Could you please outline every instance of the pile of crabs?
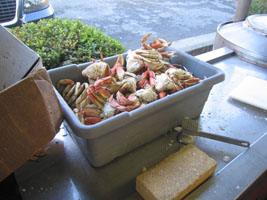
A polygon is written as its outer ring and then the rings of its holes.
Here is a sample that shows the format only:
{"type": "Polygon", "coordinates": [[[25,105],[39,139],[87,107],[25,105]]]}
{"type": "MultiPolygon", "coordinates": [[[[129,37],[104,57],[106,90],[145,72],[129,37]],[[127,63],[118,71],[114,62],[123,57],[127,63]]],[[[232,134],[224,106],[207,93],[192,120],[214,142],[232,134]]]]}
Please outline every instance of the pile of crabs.
{"type": "Polygon", "coordinates": [[[92,58],[92,63],[82,71],[82,76],[87,77],[89,82],[79,83],[69,79],[58,80],[57,89],[81,122],[86,125],[92,125],[125,111],[131,111],[145,105],[158,99],[196,84],[200,82],[200,79],[195,77],[184,67],[170,63],[170,58],[176,53],[173,51],[163,51],[172,44],[163,39],[159,38],[148,44],[145,43],[151,34],[147,34],[141,41],[143,47],[134,51],[129,50],[125,62],[123,56],[119,54],[115,65],[111,68],[108,63],[103,62],[102,52],[100,53],[101,61],[96,63],[92,58]]]}

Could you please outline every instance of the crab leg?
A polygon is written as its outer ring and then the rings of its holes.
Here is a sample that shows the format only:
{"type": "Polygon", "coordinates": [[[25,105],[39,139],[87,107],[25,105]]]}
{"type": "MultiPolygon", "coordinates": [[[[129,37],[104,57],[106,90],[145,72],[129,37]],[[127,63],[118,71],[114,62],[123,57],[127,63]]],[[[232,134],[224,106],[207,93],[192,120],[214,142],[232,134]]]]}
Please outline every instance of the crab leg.
{"type": "Polygon", "coordinates": [[[77,82],[73,88],[74,88],[74,92],[70,98],[69,97],[68,104],[70,105],[75,101],[84,89],[84,84],[81,85],[80,82],[77,82]]]}
{"type": "Polygon", "coordinates": [[[94,84],[94,86],[96,89],[97,90],[100,88],[102,87],[100,86],[107,85],[111,84],[115,82],[116,82],[115,78],[111,76],[107,76],[109,77],[102,78],[97,80],[94,84]]]}
{"type": "Polygon", "coordinates": [[[162,55],[158,52],[155,50],[136,50],[135,53],[136,53],[135,58],[140,58],[141,55],[143,58],[154,59],[162,59],[162,55]]]}
{"type": "Polygon", "coordinates": [[[70,79],[63,79],[58,81],[56,87],[58,91],[60,89],[60,85],[69,85],[73,86],[74,84],[74,82],[70,79]]]}
{"type": "Polygon", "coordinates": [[[144,43],[148,40],[148,37],[152,34],[150,33],[149,33],[143,37],[141,41],[141,44],[145,49],[150,50],[152,49],[152,47],[144,43]]]}
{"type": "Polygon", "coordinates": [[[102,108],[103,108],[103,105],[98,101],[100,100],[96,98],[96,95],[95,90],[93,86],[90,86],[87,91],[88,95],[89,95],[90,99],[97,107],[102,108]]]}
{"type": "Polygon", "coordinates": [[[57,83],[57,87],[56,85],[57,90],[59,90],[61,85],[67,85],[63,91],[62,94],[63,97],[67,94],[72,87],[73,87],[74,83],[71,79],[61,79],[63,80],[59,80],[57,83]]]}
{"type": "Polygon", "coordinates": [[[88,96],[78,105],[76,106],[81,110],[86,106],[91,103],[91,101],[89,97],[88,96]]]}
{"type": "Polygon", "coordinates": [[[170,58],[177,52],[175,51],[166,51],[164,52],[160,52],[160,53],[163,57],[170,58]]]}
{"type": "Polygon", "coordinates": [[[80,85],[79,84],[79,88],[78,86],[75,87],[75,91],[74,94],[70,99],[68,103],[71,104],[75,101],[77,101],[75,100],[79,98],[79,97],[85,89],[86,84],[84,83],[80,85]]]}
{"type": "Polygon", "coordinates": [[[64,95],[62,93],[62,95],[64,98],[66,102],[67,102],[74,93],[75,89],[75,85],[73,86],[72,86],[70,90],[64,95]]]}
{"type": "Polygon", "coordinates": [[[104,98],[106,99],[110,97],[111,93],[110,95],[109,89],[105,87],[102,87],[98,89],[98,93],[104,98]]]}
{"type": "Polygon", "coordinates": [[[183,82],[185,88],[189,87],[190,86],[194,85],[200,82],[200,79],[198,78],[195,77],[188,79],[183,82]]]}
{"type": "Polygon", "coordinates": [[[86,117],[84,120],[84,124],[87,125],[92,125],[102,121],[102,119],[98,117],[86,117]]]}
{"type": "Polygon", "coordinates": [[[100,111],[96,109],[90,108],[83,108],[82,113],[84,118],[85,117],[99,117],[100,115],[100,111]]]}
{"type": "Polygon", "coordinates": [[[87,94],[87,90],[89,86],[88,83],[84,83],[81,85],[84,85],[84,88],[82,92],[78,98],[76,99],[75,103],[78,108],[79,106],[79,105],[88,95],[87,94]]]}
{"type": "Polygon", "coordinates": [[[131,111],[139,107],[140,106],[140,102],[138,100],[136,103],[126,106],[125,112],[126,111],[131,111]]]}

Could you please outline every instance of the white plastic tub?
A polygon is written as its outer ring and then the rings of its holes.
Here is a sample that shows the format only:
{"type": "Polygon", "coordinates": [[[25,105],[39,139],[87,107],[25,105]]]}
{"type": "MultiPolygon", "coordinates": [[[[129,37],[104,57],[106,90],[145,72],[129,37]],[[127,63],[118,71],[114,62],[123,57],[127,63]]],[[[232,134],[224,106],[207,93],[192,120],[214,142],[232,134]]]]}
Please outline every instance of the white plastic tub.
{"type": "MultiPolygon", "coordinates": [[[[68,105],[58,93],[58,97],[63,109],[65,120],[65,125],[79,145],[82,150],[93,166],[98,167],[103,165],[141,145],[142,145],[163,134],[180,124],[181,120],[185,117],[190,117],[194,118],[199,116],[209,95],[210,91],[215,84],[224,80],[224,73],[219,69],[207,63],[203,62],[184,52],[177,51],[179,55],[175,55],[171,60],[172,63],[178,63],[183,65],[197,77],[204,80],[198,84],[185,89],[153,102],[142,108],[139,108],[130,112],[124,112],[109,119],[103,121],[94,125],[83,125],[74,114],[68,105]],[[208,77],[205,80],[204,76],[208,77]]],[[[86,68],[89,63],[65,66],[47,71],[54,85],[61,79],[70,79],[82,82],[87,81],[81,74],[82,70],[86,68]]],[[[113,66],[118,56],[112,56],[103,60],[113,66]]]]}

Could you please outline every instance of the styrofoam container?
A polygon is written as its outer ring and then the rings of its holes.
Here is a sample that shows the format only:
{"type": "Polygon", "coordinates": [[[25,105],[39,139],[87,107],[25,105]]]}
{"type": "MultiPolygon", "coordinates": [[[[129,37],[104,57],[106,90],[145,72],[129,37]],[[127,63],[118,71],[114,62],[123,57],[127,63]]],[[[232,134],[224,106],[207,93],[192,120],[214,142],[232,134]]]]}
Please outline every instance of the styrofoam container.
{"type": "MultiPolygon", "coordinates": [[[[224,80],[224,73],[219,69],[207,63],[203,62],[184,52],[177,51],[178,53],[171,59],[171,63],[178,63],[184,66],[197,77],[204,80],[198,84],[172,94],[164,98],[155,101],[141,108],[128,112],[124,112],[110,118],[94,125],[83,125],[74,114],[68,105],[58,93],[58,96],[64,113],[65,121],[65,126],[69,131],[93,166],[97,167],[101,166],[126,153],[160,136],[180,124],[181,120],[185,117],[189,117],[194,118],[199,116],[209,95],[210,91],[215,84],[224,80]]],[[[82,70],[86,68],[90,62],[85,64],[65,66],[47,71],[54,85],[61,79],[70,79],[81,82],[88,81],[81,74],[82,70]]],[[[113,66],[117,59],[117,56],[107,58],[103,60],[113,66]]],[[[124,58],[128,54],[124,53],[124,58]]]]}

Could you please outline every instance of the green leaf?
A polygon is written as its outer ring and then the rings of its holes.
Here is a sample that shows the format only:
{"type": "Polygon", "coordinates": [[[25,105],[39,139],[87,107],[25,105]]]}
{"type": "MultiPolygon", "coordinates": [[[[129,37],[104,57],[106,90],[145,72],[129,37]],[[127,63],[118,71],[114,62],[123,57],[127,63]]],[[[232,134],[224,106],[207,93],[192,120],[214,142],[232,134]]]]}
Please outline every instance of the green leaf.
{"type": "Polygon", "coordinates": [[[111,56],[125,52],[125,47],[121,45],[118,41],[108,36],[97,28],[84,24],[79,20],[75,20],[56,18],[51,19],[43,19],[36,23],[28,23],[24,24],[20,27],[10,28],[10,32],[13,34],[30,48],[38,53],[42,57],[44,66],[48,69],[59,67],[64,65],[64,63],[79,63],[90,62],[89,58],[99,59],[100,57],[99,53],[102,51],[104,56],[111,56]]]}

